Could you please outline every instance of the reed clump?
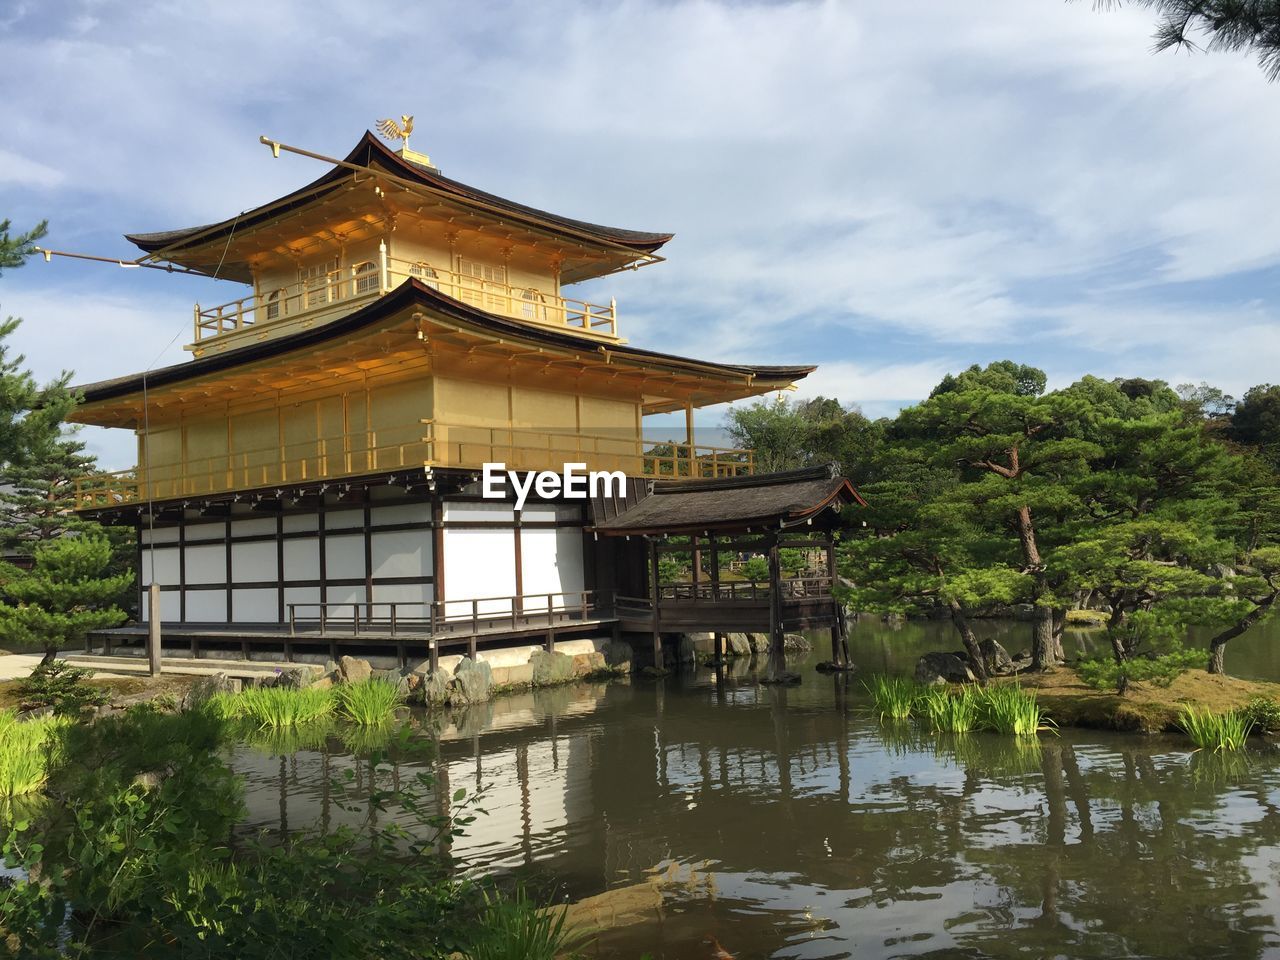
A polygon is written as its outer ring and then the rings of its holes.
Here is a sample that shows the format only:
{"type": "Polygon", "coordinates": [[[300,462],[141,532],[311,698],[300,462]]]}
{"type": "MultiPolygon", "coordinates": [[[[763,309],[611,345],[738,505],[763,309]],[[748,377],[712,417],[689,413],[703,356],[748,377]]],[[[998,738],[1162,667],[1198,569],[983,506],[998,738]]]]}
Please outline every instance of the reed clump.
{"type": "Polygon", "coordinates": [[[379,677],[374,677],[364,681],[342,685],[336,688],[337,715],[345,721],[362,726],[374,726],[386,723],[393,719],[397,708],[404,703],[405,695],[400,685],[379,677]]]}
{"type": "Polygon", "coordinates": [[[983,728],[1019,738],[1034,738],[1043,730],[1049,729],[1049,724],[1044,718],[1034,695],[1012,685],[997,685],[984,688],[977,694],[983,728]]]}
{"type": "Polygon", "coordinates": [[[1243,748],[1254,723],[1243,711],[1236,710],[1217,713],[1206,707],[1184,706],[1180,712],[1178,725],[1194,743],[1197,749],[1216,752],[1237,751],[1243,748]]]}
{"type": "Polygon", "coordinates": [[[0,710],[0,796],[11,797],[33,793],[43,788],[53,770],[63,761],[62,733],[72,722],[70,718],[50,715],[21,721],[13,710],[0,710]]]}
{"type": "Polygon", "coordinates": [[[954,692],[944,688],[934,688],[927,691],[919,700],[919,705],[923,714],[935,732],[950,733],[968,733],[977,728],[979,715],[978,698],[971,687],[963,687],[954,692]]]}
{"type": "Polygon", "coordinates": [[[911,717],[914,709],[924,690],[920,685],[906,678],[882,675],[875,675],[864,685],[871,696],[874,708],[882,720],[905,720],[911,717]]]}
{"type": "Polygon", "coordinates": [[[274,687],[251,687],[241,692],[236,705],[223,700],[213,708],[225,714],[229,713],[262,727],[277,729],[310,724],[330,718],[335,711],[336,699],[332,690],[316,687],[296,688],[274,687]]]}

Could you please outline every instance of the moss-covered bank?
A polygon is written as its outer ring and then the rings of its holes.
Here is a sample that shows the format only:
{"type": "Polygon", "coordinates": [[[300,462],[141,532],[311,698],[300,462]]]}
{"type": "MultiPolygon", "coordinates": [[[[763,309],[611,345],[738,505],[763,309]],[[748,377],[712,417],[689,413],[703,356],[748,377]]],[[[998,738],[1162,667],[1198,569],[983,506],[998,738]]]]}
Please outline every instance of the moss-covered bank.
{"type": "Polygon", "coordinates": [[[1126,696],[1094,689],[1084,684],[1069,666],[1044,674],[1024,674],[1012,681],[1029,690],[1034,690],[1047,715],[1062,728],[1066,726],[1152,733],[1175,730],[1179,712],[1186,705],[1205,707],[1216,713],[1241,708],[1255,695],[1280,699],[1280,684],[1211,674],[1201,669],[1189,670],[1164,688],[1150,683],[1132,684],[1126,696]]]}

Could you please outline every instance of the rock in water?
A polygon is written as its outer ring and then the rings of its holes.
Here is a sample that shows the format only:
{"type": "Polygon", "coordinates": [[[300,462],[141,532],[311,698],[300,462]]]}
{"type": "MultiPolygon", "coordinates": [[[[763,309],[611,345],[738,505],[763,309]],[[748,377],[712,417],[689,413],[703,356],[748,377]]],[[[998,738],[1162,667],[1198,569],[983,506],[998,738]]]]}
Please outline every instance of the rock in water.
{"type": "Polygon", "coordinates": [[[532,654],[529,663],[533,670],[532,686],[549,686],[567,682],[574,679],[574,670],[573,659],[568,655],[540,650],[532,654]]]}
{"type": "Polygon", "coordinates": [[[752,642],[748,634],[740,632],[731,632],[726,634],[726,651],[728,656],[735,657],[750,657],[753,651],[752,642]]]}
{"type": "Polygon", "coordinates": [[[422,703],[428,706],[442,706],[448,701],[451,691],[451,680],[442,672],[438,670],[426,676],[417,692],[422,703]]]}
{"type": "Polygon", "coordinates": [[[185,693],[181,702],[181,710],[186,711],[194,709],[218,693],[240,693],[240,682],[231,678],[227,674],[219,672],[209,676],[199,678],[192,683],[185,693]]]}
{"type": "Polygon", "coordinates": [[[631,645],[624,640],[615,640],[611,638],[605,641],[602,648],[606,665],[617,672],[622,673],[628,673],[632,670],[633,658],[633,651],[631,645]]]}
{"type": "Polygon", "coordinates": [[[984,666],[989,675],[1003,675],[1013,672],[1014,668],[1013,661],[1006,649],[995,639],[989,638],[981,641],[979,647],[984,666]]]}
{"type": "Polygon", "coordinates": [[[344,655],[339,659],[339,670],[342,682],[349,683],[358,683],[369,679],[372,675],[372,667],[367,660],[344,655]]]}
{"type": "Polygon", "coordinates": [[[789,633],[784,635],[784,650],[791,652],[808,652],[812,650],[812,645],[806,637],[801,634],[795,633],[789,633]]]}
{"type": "Polygon", "coordinates": [[[915,678],[918,683],[928,684],[975,682],[976,678],[965,657],[954,653],[940,652],[930,652],[921,656],[917,662],[915,670],[915,678]]]}
{"type": "Polygon", "coordinates": [[[490,698],[492,685],[492,671],[490,665],[484,661],[473,660],[469,657],[463,657],[454,670],[454,688],[451,699],[456,703],[469,704],[484,702],[490,698]]]}

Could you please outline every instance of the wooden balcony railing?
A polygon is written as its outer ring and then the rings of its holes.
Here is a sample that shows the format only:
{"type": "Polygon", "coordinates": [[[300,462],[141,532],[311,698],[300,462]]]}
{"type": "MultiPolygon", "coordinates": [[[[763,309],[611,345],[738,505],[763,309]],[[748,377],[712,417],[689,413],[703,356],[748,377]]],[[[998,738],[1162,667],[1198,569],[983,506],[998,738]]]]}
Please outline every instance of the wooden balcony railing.
{"type": "Polygon", "coordinates": [[[509,470],[562,470],[567,462],[583,462],[589,470],[621,471],[630,476],[696,479],[749,475],[755,471],[753,451],[701,445],[656,443],[633,437],[520,428],[467,426],[424,420],[418,425],[326,437],[267,448],[191,457],[182,463],[154,464],[145,478],[140,468],[96,475],[75,481],[75,508],[81,511],[123,505],[147,499],[164,500],[428,466],[479,469],[486,463],[504,463],[509,470]]]}
{"type": "Polygon", "coordinates": [[[478,467],[486,463],[504,463],[509,470],[562,470],[566,462],[584,462],[592,470],[618,470],[633,476],[703,479],[754,474],[754,451],[696,444],[657,442],[615,434],[597,434],[529,428],[471,426],[424,420],[430,462],[436,466],[478,467]]]}
{"type": "Polygon", "coordinates": [[[306,320],[313,321],[348,313],[413,278],[451,297],[485,311],[539,325],[568,330],[608,341],[618,340],[616,300],[605,306],[556,295],[531,287],[519,287],[450,270],[439,265],[388,258],[338,268],[324,274],[213,306],[194,308],[194,348],[210,340],[254,328],[306,320]]]}

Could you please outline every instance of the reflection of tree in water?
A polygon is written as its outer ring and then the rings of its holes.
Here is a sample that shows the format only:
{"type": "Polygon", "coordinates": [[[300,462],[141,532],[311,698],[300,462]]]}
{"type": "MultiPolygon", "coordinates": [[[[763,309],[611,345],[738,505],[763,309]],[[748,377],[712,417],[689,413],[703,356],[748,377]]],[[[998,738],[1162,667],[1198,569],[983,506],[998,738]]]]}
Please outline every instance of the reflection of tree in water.
{"type": "Polygon", "coordinates": [[[1259,956],[1273,922],[1253,908],[1263,894],[1246,861],[1280,839],[1280,819],[1262,787],[1228,789],[1240,779],[1239,760],[1204,755],[1158,754],[1135,744],[1078,751],[1066,736],[1028,744],[986,734],[954,739],[922,735],[918,727],[865,726],[838,697],[835,712],[788,707],[789,690],[768,690],[755,708],[726,710],[714,695],[697,701],[658,698],[648,737],[630,717],[626,734],[608,729],[591,771],[594,807],[611,828],[601,839],[610,875],[636,875],[657,862],[711,862],[727,900],[737,876],[757,897],[741,905],[732,922],[750,926],[760,955],[784,948],[789,924],[803,922],[805,906],[824,890],[834,946],[845,934],[866,936],[896,903],[914,927],[894,949],[909,954],[951,947],[993,955],[1150,956],[1259,956]],[[1248,806],[1243,825],[1234,818],[1242,803],[1248,806]]]}
{"type": "MultiPolygon", "coordinates": [[[[1251,909],[1264,895],[1243,861],[1273,844],[1279,824],[1272,810],[1263,811],[1263,820],[1245,827],[1235,822],[1223,796],[1205,785],[1205,775],[1222,776],[1223,758],[1154,757],[1141,749],[1124,749],[1115,762],[1082,766],[1071,744],[1046,741],[1041,748],[1043,817],[1020,842],[970,847],[964,857],[998,884],[1007,901],[1021,906],[1015,917],[991,917],[953,935],[961,943],[993,951],[993,942],[1006,944],[1008,950],[1062,952],[1075,956],[1201,956],[1248,957],[1262,955],[1274,922],[1251,909]]],[[[1226,760],[1227,774],[1236,763],[1226,760]]]]}

